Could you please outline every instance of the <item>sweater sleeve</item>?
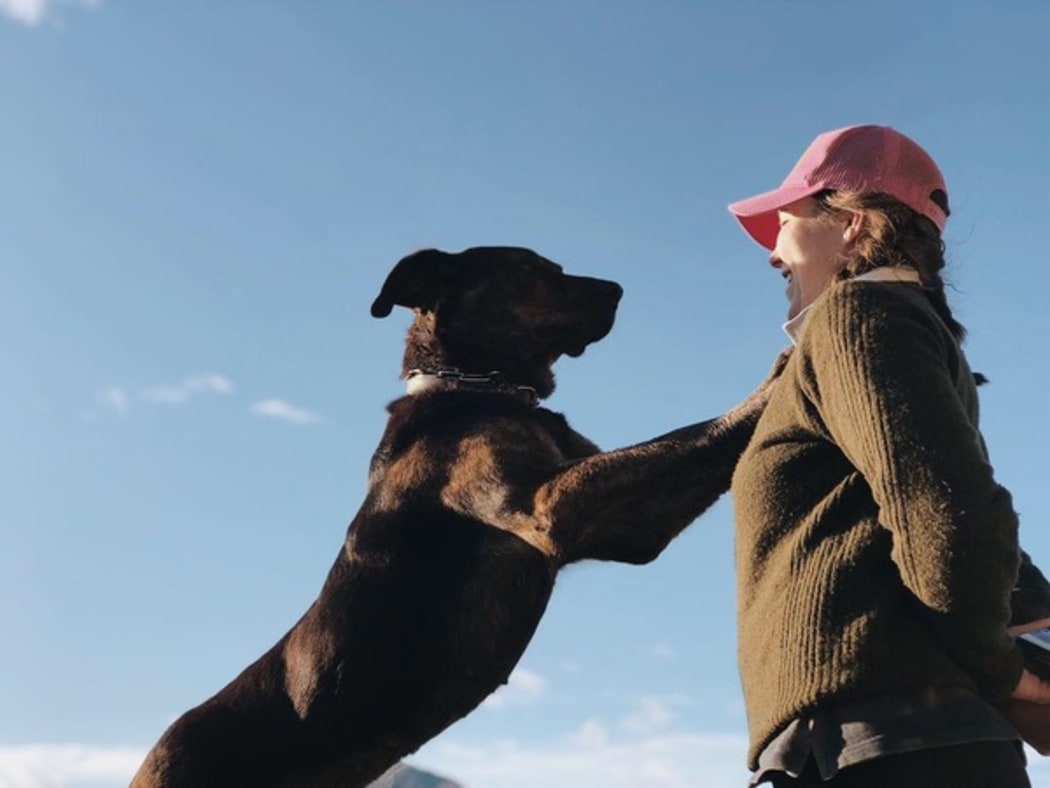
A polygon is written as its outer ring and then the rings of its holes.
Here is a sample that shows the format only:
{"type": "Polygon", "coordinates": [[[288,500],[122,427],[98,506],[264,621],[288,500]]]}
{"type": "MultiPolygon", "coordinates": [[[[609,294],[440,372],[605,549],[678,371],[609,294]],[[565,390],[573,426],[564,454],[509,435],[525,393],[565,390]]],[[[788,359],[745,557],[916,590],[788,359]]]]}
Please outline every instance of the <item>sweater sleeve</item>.
{"type": "Polygon", "coordinates": [[[971,674],[983,692],[993,698],[1006,697],[1019,680],[1022,654],[1006,633],[1010,595],[1018,570],[1017,520],[1009,493],[995,481],[979,433],[961,394],[966,362],[934,312],[901,288],[872,283],[848,283],[831,289],[810,314],[800,348],[811,388],[810,395],[831,437],[869,484],[882,526],[892,533],[892,557],[908,590],[919,600],[936,637],[953,659],[971,674]]]}
{"type": "Polygon", "coordinates": [[[1010,602],[1011,614],[1010,625],[1020,625],[1050,617],[1050,584],[1039,568],[1034,565],[1027,553],[1021,550],[1021,564],[1019,568],[1017,580],[1012,592],[1010,602]]]}

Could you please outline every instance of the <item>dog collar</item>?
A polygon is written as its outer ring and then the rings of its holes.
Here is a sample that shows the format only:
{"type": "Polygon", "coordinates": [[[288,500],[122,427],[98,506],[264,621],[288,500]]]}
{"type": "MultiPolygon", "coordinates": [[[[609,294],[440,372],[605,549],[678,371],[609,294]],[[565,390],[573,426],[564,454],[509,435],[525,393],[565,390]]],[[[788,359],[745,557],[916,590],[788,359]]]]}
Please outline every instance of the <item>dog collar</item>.
{"type": "Polygon", "coordinates": [[[539,398],[536,391],[533,387],[516,384],[507,381],[501,372],[495,371],[484,374],[463,372],[455,368],[446,368],[430,371],[416,368],[409,370],[405,376],[407,394],[414,395],[438,389],[451,390],[465,390],[506,394],[517,396],[533,407],[538,406],[539,398]]]}

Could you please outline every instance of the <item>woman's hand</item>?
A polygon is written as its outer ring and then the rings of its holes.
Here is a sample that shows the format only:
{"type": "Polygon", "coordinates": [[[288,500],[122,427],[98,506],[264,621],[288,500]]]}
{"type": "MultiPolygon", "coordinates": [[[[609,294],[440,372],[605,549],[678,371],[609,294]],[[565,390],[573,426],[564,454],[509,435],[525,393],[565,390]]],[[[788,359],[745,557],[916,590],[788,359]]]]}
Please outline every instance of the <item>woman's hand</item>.
{"type": "Polygon", "coordinates": [[[1018,635],[1050,627],[1050,618],[1044,618],[1007,628],[1007,633],[1015,638],[1018,635]]]}
{"type": "Polygon", "coordinates": [[[1050,684],[1036,676],[1027,669],[1023,669],[1020,680],[1010,695],[1012,699],[1041,704],[1050,704],[1050,684]]]}
{"type": "Polygon", "coordinates": [[[1021,678],[1011,695],[1011,699],[1000,709],[1005,717],[1017,730],[1022,739],[1042,755],[1050,755],[1050,685],[1025,669],[1022,673],[1021,678]]]}

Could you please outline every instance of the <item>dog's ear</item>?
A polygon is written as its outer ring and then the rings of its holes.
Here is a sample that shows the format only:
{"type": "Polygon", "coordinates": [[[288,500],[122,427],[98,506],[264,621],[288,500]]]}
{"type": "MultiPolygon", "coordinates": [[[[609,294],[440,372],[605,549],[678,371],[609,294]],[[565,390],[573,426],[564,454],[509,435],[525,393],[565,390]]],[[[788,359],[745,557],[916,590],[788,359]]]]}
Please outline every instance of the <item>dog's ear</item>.
{"type": "Polygon", "coordinates": [[[454,255],[435,249],[424,249],[402,258],[386,278],[380,293],[371,306],[371,314],[375,317],[387,317],[395,305],[421,309],[425,311],[432,310],[440,299],[449,292],[458,280],[455,271],[454,255]]]}

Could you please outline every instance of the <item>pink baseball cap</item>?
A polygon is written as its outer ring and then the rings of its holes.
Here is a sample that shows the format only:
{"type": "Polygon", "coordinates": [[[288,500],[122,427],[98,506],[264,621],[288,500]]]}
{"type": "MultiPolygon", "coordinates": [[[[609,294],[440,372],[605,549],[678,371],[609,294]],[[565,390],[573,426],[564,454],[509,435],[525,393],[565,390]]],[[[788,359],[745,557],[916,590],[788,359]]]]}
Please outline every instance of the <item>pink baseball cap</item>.
{"type": "Polygon", "coordinates": [[[822,133],[809,146],[779,188],[732,204],[728,207],[752,238],[768,249],[774,249],[779,229],[777,211],[790,203],[825,190],[883,193],[895,198],[932,221],[942,233],[947,220],[947,212],[933,200],[933,193],[940,190],[946,199],[947,192],[943,176],[933,159],[914,141],[888,126],[857,125],[822,133]]]}

